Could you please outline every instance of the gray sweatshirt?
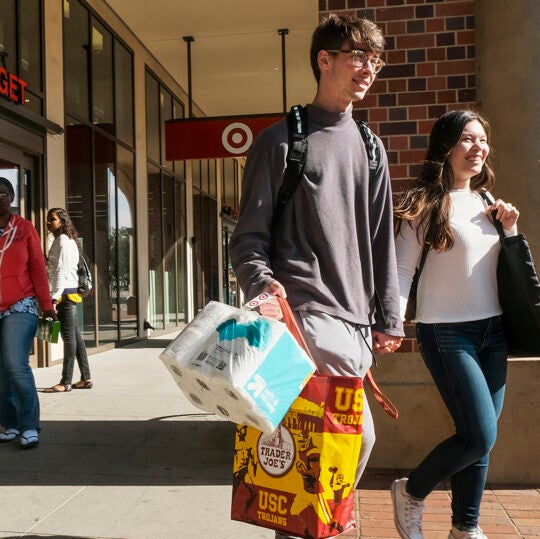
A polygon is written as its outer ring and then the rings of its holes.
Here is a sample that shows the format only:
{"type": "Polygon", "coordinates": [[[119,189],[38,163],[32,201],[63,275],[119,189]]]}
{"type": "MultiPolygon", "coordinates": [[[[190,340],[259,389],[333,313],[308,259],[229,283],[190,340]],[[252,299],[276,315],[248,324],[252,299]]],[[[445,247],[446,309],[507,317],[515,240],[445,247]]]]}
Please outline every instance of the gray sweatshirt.
{"type": "Polygon", "coordinates": [[[288,203],[274,232],[274,250],[270,261],[272,215],[286,165],[288,134],[286,121],[282,121],[268,128],[259,135],[249,152],[244,173],[239,220],[230,242],[230,258],[237,277],[247,299],[259,295],[274,278],[285,287],[292,310],[323,312],[350,322],[374,328],[394,336],[403,336],[403,327],[399,312],[399,293],[394,246],[391,190],[386,153],[379,138],[381,160],[373,180],[369,182],[369,165],[366,150],[358,128],[352,116],[352,106],[345,113],[333,113],[308,104],[308,153],[304,176],[294,196],[288,203]]]}

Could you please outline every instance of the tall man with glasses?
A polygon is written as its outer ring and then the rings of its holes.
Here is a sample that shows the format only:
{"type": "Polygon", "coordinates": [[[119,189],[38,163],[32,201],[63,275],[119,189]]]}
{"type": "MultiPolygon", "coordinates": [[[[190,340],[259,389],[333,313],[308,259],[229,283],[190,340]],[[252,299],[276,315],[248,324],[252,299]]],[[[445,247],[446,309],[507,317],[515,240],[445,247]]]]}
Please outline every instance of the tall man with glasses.
{"type": "MultiPolygon", "coordinates": [[[[287,121],[281,121],[262,132],[252,146],[246,162],[239,219],[230,242],[231,261],[244,294],[250,299],[265,291],[288,299],[316,362],[319,373],[364,377],[372,364],[371,344],[375,353],[383,354],[395,351],[401,344],[403,328],[399,312],[399,292],[394,247],[391,192],[387,158],[382,142],[377,138],[380,156],[377,170],[370,176],[368,154],[353,116],[353,103],[363,99],[384,64],[380,56],[384,48],[384,39],[380,28],[368,20],[331,15],[314,30],[310,54],[311,64],[318,86],[314,101],[306,107],[308,123],[308,144],[307,159],[302,180],[274,228],[272,218],[278,191],[283,179],[288,147],[287,121]]],[[[374,425],[367,401],[364,396],[363,423],[363,444],[357,471],[357,483],[363,473],[375,441],[374,425]]],[[[261,306],[261,314],[279,319],[282,314],[276,299],[261,306]]],[[[277,533],[276,538],[283,539],[289,537],[277,533]]]]}

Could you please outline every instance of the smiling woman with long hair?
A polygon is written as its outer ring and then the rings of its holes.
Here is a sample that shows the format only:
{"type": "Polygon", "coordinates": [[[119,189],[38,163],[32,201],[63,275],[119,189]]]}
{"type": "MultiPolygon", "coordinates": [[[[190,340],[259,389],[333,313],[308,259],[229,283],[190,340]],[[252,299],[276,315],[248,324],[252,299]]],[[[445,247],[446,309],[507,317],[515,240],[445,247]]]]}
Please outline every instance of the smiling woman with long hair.
{"type": "Polygon", "coordinates": [[[455,424],[455,433],[437,445],[408,477],[395,481],[392,487],[395,523],[403,539],[421,539],[423,500],[443,480],[450,479],[452,494],[452,526],[449,539],[487,539],[478,525],[480,504],[487,475],[490,452],[495,442],[498,418],[502,410],[506,377],[507,349],[500,316],[502,312],[498,299],[496,271],[500,248],[499,237],[490,215],[494,210],[507,235],[515,235],[519,212],[510,204],[497,200],[493,206],[487,206],[480,193],[480,189],[492,189],[495,179],[490,163],[489,126],[483,116],[471,111],[459,110],[447,113],[437,120],[432,130],[427,154],[419,177],[410,190],[403,195],[396,205],[396,246],[400,292],[401,313],[404,318],[413,276],[426,248],[428,253],[418,283],[417,295],[416,332],[423,359],[455,424]]]}

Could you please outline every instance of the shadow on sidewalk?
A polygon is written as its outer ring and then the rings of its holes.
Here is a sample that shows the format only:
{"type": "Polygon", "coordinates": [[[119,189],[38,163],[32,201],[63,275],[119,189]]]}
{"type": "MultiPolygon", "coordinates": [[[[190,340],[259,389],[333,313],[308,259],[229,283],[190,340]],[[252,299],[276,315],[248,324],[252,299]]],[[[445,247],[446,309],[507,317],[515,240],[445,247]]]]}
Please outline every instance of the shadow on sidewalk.
{"type": "Polygon", "coordinates": [[[127,349],[150,349],[159,348],[164,349],[172,342],[173,338],[154,338],[150,339],[143,339],[127,344],[120,348],[127,349]]]}
{"type": "Polygon", "coordinates": [[[103,485],[114,486],[137,485],[160,486],[189,485],[231,485],[235,425],[229,422],[203,419],[204,413],[157,418],[145,421],[43,421],[39,447],[23,452],[17,442],[2,444],[0,448],[0,482],[4,485],[103,485]]]}

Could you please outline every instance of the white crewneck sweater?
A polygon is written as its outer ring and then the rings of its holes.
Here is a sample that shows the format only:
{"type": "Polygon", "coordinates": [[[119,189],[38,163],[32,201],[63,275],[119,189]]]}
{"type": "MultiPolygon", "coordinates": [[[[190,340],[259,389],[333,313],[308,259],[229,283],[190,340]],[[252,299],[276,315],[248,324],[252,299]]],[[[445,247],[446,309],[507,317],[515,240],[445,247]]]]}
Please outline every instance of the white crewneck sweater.
{"type": "MultiPolygon", "coordinates": [[[[449,323],[479,320],[502,314],[498,299],[496,271],[500,247],[499,237],[495,228],[486,213],[486,204],[478,193],[467,189],[456,189],[451,191],[452,210],[450,220],[455,239],[454,246],[449,251],[441,252],[429,251],[418,285],[416,321],[424,323],[449,323]]],[[[415,270],[420,260],[422,248],[416,237],[416,228],[403,223],[400,233],[396,238],[397,261],[400,290],[400,313],[404,317],[410,287],[415,270]]],[[[507,235],[514,235],[518,231],[514,229],[507,235]]]]}

